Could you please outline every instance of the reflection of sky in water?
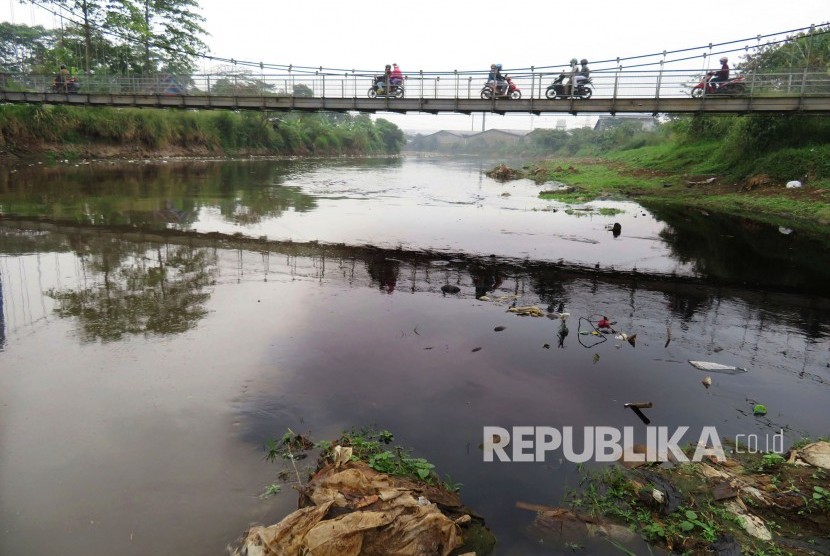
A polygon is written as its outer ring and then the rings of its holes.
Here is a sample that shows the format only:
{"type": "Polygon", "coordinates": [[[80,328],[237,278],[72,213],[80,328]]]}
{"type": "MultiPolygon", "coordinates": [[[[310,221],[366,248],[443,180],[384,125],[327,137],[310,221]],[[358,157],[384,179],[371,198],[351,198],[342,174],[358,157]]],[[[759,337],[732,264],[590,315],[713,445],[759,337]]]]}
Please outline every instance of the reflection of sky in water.
{"type": "Polygon", "coordinates": [[[304,193],[317,198],[317,208],[306,212],[286,211],[281,216],[243,227],[231,224],[214,209],[203,209],[191,229],[206,232],[242,233],[253,237],[266,236],[271,240],[319,241],[328,243],[369,244],[388,248],[431,249],[547,261],[562,259],[566,262],[628,269],[689,272],[689,265],[670,260],[668,250],[658,236],[664,225],[656,221],[635,202],[590,202],[589,207],[617,208],[624,212],[610,217],[578,210],[567,215],[562,204],[537,198],[543,188],[526,179],[502,184],[485,177],[479,164],[413,159],[404,159],[398,168],[368,168],[357,164],[353,166],[321,167],[286,178],[285,185],[298,186],[304,193]],[[616,222],[622,224],[622,233],[617,239],[605,228],[616,222]]]}

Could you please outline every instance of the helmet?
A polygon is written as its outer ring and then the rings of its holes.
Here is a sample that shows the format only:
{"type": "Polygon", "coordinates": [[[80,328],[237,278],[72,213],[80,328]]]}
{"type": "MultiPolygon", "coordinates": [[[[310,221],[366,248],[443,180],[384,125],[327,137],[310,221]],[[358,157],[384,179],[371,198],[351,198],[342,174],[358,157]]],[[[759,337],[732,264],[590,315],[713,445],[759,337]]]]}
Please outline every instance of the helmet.
{"type": "Polygon", "coordinates": [[[583,59],[580,60],[580,64],[585,65],[589,64],[588,63],[588,60],[583,58],[583,59]]]}
{"type": "Polygon", "coordinates": [[[720,57],[720,62],[727,62],[728,60],[728,58],[726,57],[722,57],[721,59],[720,57]]]}
{"type": "Polygon", "coordinates": [[[576,58],[572,58],[570,61],[570,65],[576,65],[578,62],[576,58]]]}
{"type": "Polygon", "coordinates": [[[391,69],[391,67],[388,63],[385,67],[385,69],[391,69]]]}
{"type": "Polygon", "coordinates": [[[496,69],[496,65],[495,64],[491,64],[490,67],[490,69],[496,69]]]}
{"type": "Polygon", "coordinates": [[[497,64],[495,65],[496,69],[501,70],[502,68],[502,64],[497,64]]]}

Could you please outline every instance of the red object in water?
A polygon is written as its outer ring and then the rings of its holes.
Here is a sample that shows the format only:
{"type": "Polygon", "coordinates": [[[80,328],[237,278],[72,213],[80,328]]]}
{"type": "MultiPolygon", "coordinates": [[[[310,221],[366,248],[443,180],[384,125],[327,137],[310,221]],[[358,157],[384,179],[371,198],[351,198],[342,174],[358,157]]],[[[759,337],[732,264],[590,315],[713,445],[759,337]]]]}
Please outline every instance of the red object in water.
{"type": "Polygon", "coordinates": [[[611,324],[607,318],[608,317],[603,317],[602,319],[598,321],[597,326],[599,328],[610,328],[611,324]]]}

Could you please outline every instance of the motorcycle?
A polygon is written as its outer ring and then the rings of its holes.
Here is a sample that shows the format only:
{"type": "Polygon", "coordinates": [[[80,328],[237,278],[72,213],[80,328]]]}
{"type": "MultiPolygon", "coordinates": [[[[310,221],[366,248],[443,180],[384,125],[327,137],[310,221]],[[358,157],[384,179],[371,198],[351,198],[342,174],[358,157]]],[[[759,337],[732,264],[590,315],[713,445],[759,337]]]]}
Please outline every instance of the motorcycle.
{"type": "Polygon", "coordinates": [[[380,76],[375,79],[373,86],[369,89],[367,94],[369,98],[375,98],[379,97],[390,98],[404,98],[404,88],[401,84],[389,83],[389,91],[386,90],[387,80],[385,76],[380,76]]]}
{"type": "Polygon", "coordinates": [[[700,82],[693,87],[690,94],[694,98],[700,98],[706,95],[718,94],[727,95],[740,95],[746,92],[745,77],[741,76],[736,77],[724,82],[711,82],[716,73],[710,72],[702,77],[700,82]]]}
{"type": "Polygon", "coordinates": [[[562,73],[551,83],[546,90],[546,98],[551,99],[561,98],[566,99],[576,98],[583,99],[590,99],[593,93],[592,86],[592,81],[590,77],[579,81],[573,94],[571,94],[571,87],[570,83],[566,84],[564,82],[571,74],[562,73]]]}
{"type": "Polygon", "coordinates": [[[55,77],[48,92],[59,93],[77,93],[80,89],[80,84],[77,77],[70,77],[63,81],[58,77],[55,77]]]}
{"type": "Polygon", "coordinates": [[[516,100],[521,99],[522,95],[521,91],[509,76],[505,75],[505,80],[504,85],[496,87],[494,81],[488,81],[482,89],[480,94],[481,98],[487,100],[495,98],[500,99],[509,99],[516,100]]]}

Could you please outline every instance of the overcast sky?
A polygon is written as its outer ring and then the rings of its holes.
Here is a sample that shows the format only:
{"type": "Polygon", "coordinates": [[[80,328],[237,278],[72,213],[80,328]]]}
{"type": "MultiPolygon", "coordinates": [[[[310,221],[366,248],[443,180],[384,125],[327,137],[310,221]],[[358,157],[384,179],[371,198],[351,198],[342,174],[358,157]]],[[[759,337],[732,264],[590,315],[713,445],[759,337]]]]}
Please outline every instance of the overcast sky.
{"type": "MultiPolygon", "coordinates": [[[[385,64],[397,62],[405,73],[419,71],[485,70],[491,63],[501,63],[506,69],[563,65],[572,57],[604,60],[693,47],[780,32],[830,21],[830,0],[731,0],[684,2],[673,0],[591,1],[567,3],[535,0],[492,2],[456,0],[429,0],[385,2],[342,0],[320,0],[293,2],[270,0],[199,0],[211,51],[215,56],[273,64],[381,71],[385,64]]],[[[430,115],[404,116],[384,116],[406,129],[481,129],[481,116],[438,117],[430,115]]],[[[5,21],[53,26],[56,18],[17,0],[0,0],[0,17],[5,21]]],[[[560,115],[536,117],[487,115],[487,127],[515,128],[552,127],[560,115]]]]}

